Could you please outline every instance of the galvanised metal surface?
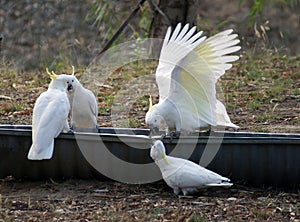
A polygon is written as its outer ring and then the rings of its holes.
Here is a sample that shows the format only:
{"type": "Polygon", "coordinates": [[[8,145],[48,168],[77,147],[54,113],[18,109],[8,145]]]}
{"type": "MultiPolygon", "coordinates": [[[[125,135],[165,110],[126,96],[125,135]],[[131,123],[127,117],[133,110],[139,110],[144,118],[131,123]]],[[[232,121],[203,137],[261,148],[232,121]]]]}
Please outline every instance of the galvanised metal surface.
{"type": "MultiPolygon", "coordinates": [[[[205,151],[208,140],[210,140],[210,144],[221,143],[220,147],[212,160],[207,166],[207,168],[228,177],[235,183],[277,188],[300,189],[300,134],[283,134],[235,132],[217,132],[210,135],[206,133],[199,135],[181,137],[180,141],[167,138],[163,139],[167,152],[171,155],[186,158],[198,163],[205,151]]],[[[152,163],[149,153],[151,141],[148,136],[150,131],[146,129],[121,129],[103,128],[99,129],[99,133],[85,132],[75,134],[69,134],[61,133],[59,137],[55,140],[55,146],[53,158],[49,160],[35,161],[31,161],[26,158],[31,144],[31,126],[21,125],[23,126],[0,125],[0,178],[11,176],[18,178],[36,179],[51,178],[55,179],[79,178],[83,179],[94,178],[101,180],[108,180],[89,164],[82,154],[78,145],[83,141],[87,146],[94,147],[101,150],[106,148],[115,156],[122,160],[137,164],[152,163]],[[99,138],[103,141],[99,144],[99,138]]]]}

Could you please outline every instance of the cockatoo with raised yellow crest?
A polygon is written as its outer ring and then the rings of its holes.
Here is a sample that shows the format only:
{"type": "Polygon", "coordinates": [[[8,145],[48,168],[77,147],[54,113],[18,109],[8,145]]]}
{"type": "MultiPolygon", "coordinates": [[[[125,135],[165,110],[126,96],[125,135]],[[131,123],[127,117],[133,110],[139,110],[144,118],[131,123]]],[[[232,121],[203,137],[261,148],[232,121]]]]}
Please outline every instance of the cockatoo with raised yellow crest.
{"type": "Polygon", "coordinates": [[[75,79],[72,85],[73,87],[68,90],[68,97],[70,102],[71,108],[70,112],[71,122],[72,129],[74,130],[82,128],[91,128],[95,129],[98,127],[97,123],[98,109],[97,100],[95,96],[92,91],[83,87],[82,85],[75,76],[74,66],[72,66],[73,68],[73,74],[72,74],[75,78],[75,79]]]}
{"type": "Polygon", "coordinates": [[[175,194],[177,195],[181,192],[185,195],[191,194],[196,192],[200,189],[206,187],[229,187],[233,185],[228,178],[222,176],[199,165],[195,163],[188,160],[170,156],[167,156],[164,145],[161,140],[156,140],[153,144],[150,151],[150,155],[160,169],[163,178],[168,185],[173,189],[175,194]]]}
{"type": "Polygon", "coordinates": [[[145,122],[150,128],[151,132],[157,130],[165,122],[169,128],[167,132],[174,131],[178,134],[182,131],[189,133],[203,127],[218,126],[230,127],[236,129],[239,127],[232,123],[228,115],[224,104],[217,99],[216,94],[216,85],[217,81],[226,71],[232,67],[231,62],[238,60],[238,56],[230,54],[240,50],[239,41],[236,34],[232,34],[233,30],[229,30],[223,31],[209,38],[202,36],[202,31],[196,33],[196,27],[189,28],[188,24],[182,28],[180,22],[171,33],[171,27],[168,28],[161,50],[158,66],[156,72],[156,80],[159,91],[159,103],[152,106],[152,101],[150,96],[150,106],[145,118],[145,122]]]}
{"type": "Polygon", "coordinates": [[[57,75],[54,72],[50,73],[47,68],[47,73],[51,76],[51,81],[49,85],[48,90],[44,92],[38,97],[34,106],[33,112],[32,123],[32,145],[29,151],[28,155],[28,159],[33,160],[51,159],[53,154],[54,146],[54,140],[63,130],[68,131],[70,130],[68,122],[68,116],[70,109],[70,105],[67,94],[67,90],[71,88],[75,80],[74,76],[65,74],[57,75]]]}

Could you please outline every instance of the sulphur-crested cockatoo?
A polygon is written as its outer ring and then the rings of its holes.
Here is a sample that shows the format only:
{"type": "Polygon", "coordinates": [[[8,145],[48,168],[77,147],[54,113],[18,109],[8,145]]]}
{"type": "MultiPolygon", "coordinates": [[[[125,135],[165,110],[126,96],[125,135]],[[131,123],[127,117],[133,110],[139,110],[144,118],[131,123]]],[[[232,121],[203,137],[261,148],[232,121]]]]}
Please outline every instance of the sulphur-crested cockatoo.
{"type": "Polygon", "coordinates": [[[163,178],[166,183],[173,189],[175,194],[178,195],[181,191],[185,195],[191,194],[198,191],[200,189],[206,187],[218,187],[222,186],[225,187],[229,187],[233,185],[228,178],[224,177],[205,168],[195,163],[188,160],[183,159],[169,156],[166,155],[165,150],[164,144],[160,140],[156,140],[153,144],[151,148],[150,155],[160,169],[163,178]]]}
{"type": "Polygon", "coordinates": [[[70,109],[70,105],[67,94],[67,89],[72,87],[72,83],[76,80],[74,76],[65,74],[57,75],[54,72],[50,73],[47,68],[47,72],[50,76],[52,80],[49,85],[48,90],[44,92],[38,97],[34,106],[33,112],[32,123],[32,145],[29,151],[28,155],[28,159],[33,160],[37,160],[48,159],[52,158],[54,146],[54,139],[60,134],[62,130],[69,131],[68,116],[70,109]]]}
{"type": "Polygon", "coordinates": [[[148,124],[151,130],[157,130],[165,121],[169,131],[174,131],[178,132],[183,131],[189,133],[203,127],[218,126],[231,127],[236,129],[239,127],[231,122],[224,105],[216,98],[216,82],[226,71],[233,66],[229,63],[238,60],[238,56],[229,54],[239,50],[241,46],[235,46],[240,42],[237,38],[237,34],[232,34],[232,30],[226,30],[208,38],[201,36],[203,32],[196,32],[196,27],[189,28],[188,24],[181,29],[181,24],[178,24],[172,35],[170,26],[168,29],[161,50],[158,66],[156,72],[156,81],[158,85],[159,93],[159,103],[152,106],[152,101],[150,101],[150,106],[145,118],[146,124],[148,124]]]}
{"type": "Polygon", "coordinates": [[[74,131],[77,128],[97,128],[97,123],[98,109],[97,100],[93,92],[83,87],[82,85],[75,76],[74,73],[74,66],[73,68],[73,75],[75,79],[71,89],[68,90],[68,97],[70,102],[71,108],[70,114],[71,120],[71,125],[74,131]]]}

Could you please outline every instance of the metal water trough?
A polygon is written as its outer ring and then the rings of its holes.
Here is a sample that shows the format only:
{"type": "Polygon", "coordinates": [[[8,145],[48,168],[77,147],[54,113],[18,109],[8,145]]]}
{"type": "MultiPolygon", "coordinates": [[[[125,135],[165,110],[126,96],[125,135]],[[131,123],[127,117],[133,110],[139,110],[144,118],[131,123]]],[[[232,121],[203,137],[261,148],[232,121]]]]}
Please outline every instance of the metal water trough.
{"type": "MultiPolygon", "coordinates": [[[[148,136],[150,131],[146,129],[124,129],[102,128],[97,133],[89,132],[72,134],[62,133],[55,141],[55,146],[53,158],[49,160],[37,161],[31,161],[26,158],[31,144],[31,126],[23,125],[0,125],[0,179],[11,175],[15,178],[34,179],[34,180],[48,178],[58,179],[79,178],[83,179],[94,178],[101,180],[110,179],[97,170],[87,161],[80,148],[82,141],[88,148],[100,151],[94,159],[97,161],[103,151],[108,150],[116,158],[134,165],[154,163],[148,154],[151,141],[148,136]]],[[[164,137],[163,141],[170,155],[187,158],[198,163],[205,153],[210,152],[210,148],[207,144],[220,144],[213,152],[217,152],[208,163],[207,168],[230,178],[234,183],[247,184],[252,186],[296,189],[300,189],[300,134],[280,134],[236,132],[217,132],[210,135],[183,136],[179,141],[164,137]]],[[[122,167],[116,168],[109,159],[105,163],[108,170],[115,171],[123,171],[122,167]]],[[[153,173],[159,173],[156,165],[153,173]]],[[[152,171],[144,173],[153,174],[152,171]]],[[[128,176],[128,171],[123,174],[128,176]]]]}

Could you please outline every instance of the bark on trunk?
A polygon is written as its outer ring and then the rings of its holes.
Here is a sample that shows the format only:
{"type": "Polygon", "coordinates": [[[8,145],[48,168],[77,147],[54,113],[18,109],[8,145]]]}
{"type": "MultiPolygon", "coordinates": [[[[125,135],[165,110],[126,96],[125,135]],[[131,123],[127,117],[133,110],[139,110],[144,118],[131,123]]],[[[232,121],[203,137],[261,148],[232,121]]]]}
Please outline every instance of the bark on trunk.
{"type": "MultiPolygon", "coordinates": [[[[163,12],[167,15],[173,27],[177,25],[176,24],[180,22],[183,24],[190,23],[190,25],[196,25],[197,21],[197,15],[198,1],[200,0],[160,0],[158,4],[158,6],[161,10],[163,12]]],[[[153,18],[150,29],[150,37],[153,38],[163,38],[165,34],[168,24],[166,20],[160,13],[156,11],[153,18]]]]}

